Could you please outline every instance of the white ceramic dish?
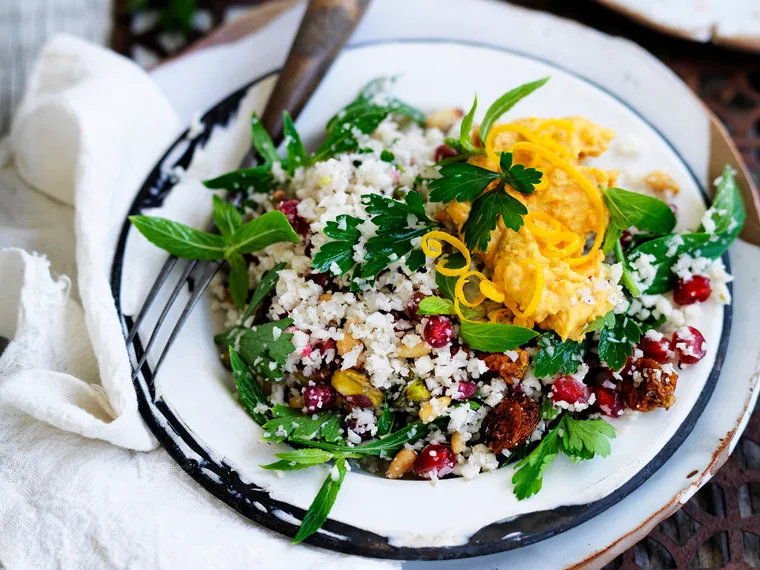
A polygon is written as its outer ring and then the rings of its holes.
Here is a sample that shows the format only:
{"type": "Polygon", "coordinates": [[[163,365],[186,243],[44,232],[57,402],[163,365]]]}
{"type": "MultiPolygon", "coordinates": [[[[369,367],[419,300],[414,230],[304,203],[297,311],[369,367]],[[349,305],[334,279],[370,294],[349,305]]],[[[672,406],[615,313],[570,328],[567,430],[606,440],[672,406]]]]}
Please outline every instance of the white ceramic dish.
{"type": "Polygon", "coordinates": [[[665,33],[699,42],[711,42],[750,51],[760,51],[760,7],[755,0],[598,0],[599,2],[624,14],[633,19],[665,33]]]}
{"type": "MultiPolygon", "coordinates": [[[[610,457],[576,466],[560,460],[550,469],[541,494],[518,503],[511,492],[512,467],[482,476],[471,482],[459,479],[442,481],[437,487],[417,481],[388,481],[359,473],[349,473],[330,519],[338,522],[316,537],[318,542],[333,548],[377,556],[410,557],[449,557],[493,552],[539,540],[588,519],[624,497],[656,470],[687,436],[711,389],[708,379],[715,365],[724,325],[723,309],[711,306],[697,326],[704,332],[710,348],[707,358],[681,375],[676,405],[668,412],[661,411],[616,421],[619,434],[610,457]],[[366,547],[354,533],[355,528],[386,538],[391,547],[366,547]],[[499,521],[508,521],[484,531],[480,529],[499,521]]],[[[695,228],[706,205],[698,181],[672,147],[651,125],[617,98],[571,74],[530,58],[490,47],[459,42],[384,42],[351,49],[340,58],[297,123],[307,141],[314,141],[335,109],[348,102],[365,82],[378,76],[402,74],[397,90],[399,97],[424,110],[468,105],[476,88],[480,99],[487,102],[517,84],[551,74],[553,79],[512,112],[512,117],[582,115],[617,131],[628,147],[632,140],[642,151],[636,155],[615,152],[615,146],[595,164],[624,171],[620,185],[639,190],[642,176],[654,169],[669,171],[684,189],[678,198],[681,225],[695,228]],[[456,73],[441,73],[440,61],[456,73]]],[[[199,304],[153,386],[143,377],[137,388],[144,395],[143,414],[158,419],[156,423],[179,448],[173,451],[200,464],[194,471],[217,494],[255,519],[277,519],[278,530],[295,533],[292,517],[308,507],[326,473],[319,468],[280,477],[257,468],[281,448],[259,444],[260,430],[236,402],[228,373],[221,366],[211,335],[220,328],[206,302],[199,304]],[[279,505],[271,505],[238,481],[267,490],[279,505]]],[[[155,177],[151,185],[168,193],[160,208],[142,210],[204,228],[210,212],[208,191],[198,181],[234,168],[246,150],[250,110],[261,111],[273,81],[271,77],[252,86],[229,127],[215,130],[209,140],[184,141],[175,146],[164,168],[183,156],[184,164],[193,156],[188,174],[175,187],[167,175],[155,177]]],[[[123,263],[122,310],[125,315],[135,314],[163,261],[164,255],[131,231],[127,237],[123,263]]],[[[206,117],[206,124],[224,124],[235,105],[227,103],[206,117]]]]}

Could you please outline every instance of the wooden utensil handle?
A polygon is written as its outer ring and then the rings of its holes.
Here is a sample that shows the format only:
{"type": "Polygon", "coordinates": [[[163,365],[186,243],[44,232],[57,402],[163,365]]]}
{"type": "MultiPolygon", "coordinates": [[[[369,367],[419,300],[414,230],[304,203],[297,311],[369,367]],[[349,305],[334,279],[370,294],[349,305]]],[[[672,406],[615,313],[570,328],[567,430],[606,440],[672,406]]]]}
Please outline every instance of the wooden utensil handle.
{"type": "Polygon", "coordinates": [[[295,118],[301,111],[317,87],[357,25],[371,0],[310,0],[310,1],[284,66],[262,116],[262,123],[275,141],[279,142],[282,137],[282,114],[285,109],[295,118]]]}

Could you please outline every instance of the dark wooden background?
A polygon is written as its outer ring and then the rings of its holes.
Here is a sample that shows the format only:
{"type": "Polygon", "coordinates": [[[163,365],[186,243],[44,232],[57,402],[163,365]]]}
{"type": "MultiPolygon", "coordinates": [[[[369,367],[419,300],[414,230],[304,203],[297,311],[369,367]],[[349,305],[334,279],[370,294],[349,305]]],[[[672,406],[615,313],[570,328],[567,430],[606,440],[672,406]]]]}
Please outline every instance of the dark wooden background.
{"type": "MultiPolygon", "coordinates": [[[[678,512],[662,523],[646,538],[607,566],[605,570],[651,570],[677,568],[720,568],[731,569],[760,568],[760,412],[756,412],[731,458],[715,477],[678,512]]],[[[668,36],[639,24],[590,0],[515,0],[515,4],[547,11],[570,18],[610,34],[626,37],[643,46],[674,70],[708,105],[726,125],[749,167],[756,182],[760,185],[760,55],[730,50],[710,44],[700,44],[668,36]]],[[[157,60],[170,56],[174,50],[166,48],[159,29],[133,30],[135,12],[128,9],[134,0],[116,0],[112,46],[123,53],[133,54],[136,45],[154,54],[157,60]]],[[[182,33],[179,49],[199,39],[212,28],[222,22],[231,8],[261,4],[268,0],[241,2],[229,0],[196,0],[202,16],[182,33]]],[[[168,1],[187,5],[185,0],[153,0],[159,7],[168,1]]]]}

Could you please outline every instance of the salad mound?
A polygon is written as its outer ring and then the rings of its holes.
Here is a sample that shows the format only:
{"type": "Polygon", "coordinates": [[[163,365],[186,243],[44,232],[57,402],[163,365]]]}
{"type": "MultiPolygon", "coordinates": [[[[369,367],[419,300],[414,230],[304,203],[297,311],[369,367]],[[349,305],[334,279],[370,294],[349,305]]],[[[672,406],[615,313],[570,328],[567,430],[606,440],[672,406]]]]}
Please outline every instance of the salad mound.
{"type": "Polygon", "coordinates": [[[522,99],[546,83],[545,78],[508,91],[489,107],[476,126],[477,98],[468,113],[453,108],[425,115],[390,94],[390,80],[375,80],[328,122],[324,143],[309,154],[287,113],[282,156],[254,114],[251,134],[262,163],[204,182],[213,191],[216,232],[202,232],[165,219],[135,216],[132,223],[152,242],[179,257],[228,260],[227,269],[212,282],[213,307],[226,313],[227,330],[214,337],[235,377],[241,402],[261,428],[263,442],[288,442],[294,447],[263,469],[287,471],[333,464],[295,539],[300,541],[317,531],[325,520],[351,464],[388,477],[436,481],[449,476],[472,477],[514,463],[513,492],[521,500],[541,491],[543,473],[560,452],[579,462],[609,455],[619,416],[670,408],[676,401],[679,369],[696,364],[708,353],[705,338],[694,325],[701,303],[730,303],[729,276],[720,258],[742,228],[745,213],[730,166],[718,181],[714,202],[695,231],[675,233],[677,183],[664,171],[646,176],[646,194],[617,188],[618,172],[599,169],[588,162],[606,152],[616,134],[584,117],[500,119],[522,99]]]}

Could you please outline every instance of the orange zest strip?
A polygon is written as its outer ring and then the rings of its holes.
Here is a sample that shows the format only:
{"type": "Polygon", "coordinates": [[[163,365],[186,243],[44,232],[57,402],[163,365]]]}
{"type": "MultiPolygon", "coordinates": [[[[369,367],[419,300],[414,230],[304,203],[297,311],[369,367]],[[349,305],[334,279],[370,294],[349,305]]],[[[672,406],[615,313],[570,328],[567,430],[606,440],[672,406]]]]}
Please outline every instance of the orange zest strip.
{"type": "Polygon", "coordinates": [[[592,246],[588,254],[579,259],[584,259],[581,263],[589,260],[594,252],[600,248],[604,233],[604,224],[605,212],[603,203],[596,187],[576,169],[571,165],[546,149],[538,145],[528,142],[520,142],[513,145],[512,149],[531,151],[540,155],[556,167],[562,170],[577,183],[580,188],[585,192],[597,211],[599,219],[599,224],[595,230],[596,235],[592,246]]]}
{"type": "MultiPolygon", "coordinates": [[[[548,137],[542,137],[527,128],[520,125],[510,124],[501,124],[492,127],[488,135],[485,146],[487,157],[499,165],[499,158],[495,149],[495,142],[499,134],[506,132],[513,132],[518,134],[531,143],[540,146],[549,148],[558,153],[565,156],[569,156],[569,151],[548,137]]],[[[512,151],[516,145],[514,145],[508,150],[512,151]]],[[[535,162],[532,164],[526,166],[534,166],[535,162]]]]}
{"type": "Polygon", "coordinates": [[[445,260],[439,261],[436,266],[436,270],[443,275],[448,276],[461,276],[468,272],[471,264],[471,256],[469,251],[462,241],[455,237],[447,233],[440,231],[430,231],[421,238],[420,247],[427,257],[437,258],[443,253],[442,242],[449,243],[462,254],[465,259],[465,263],[463,267],[458,269],[451,269],[446,266],[445,260]]]}

